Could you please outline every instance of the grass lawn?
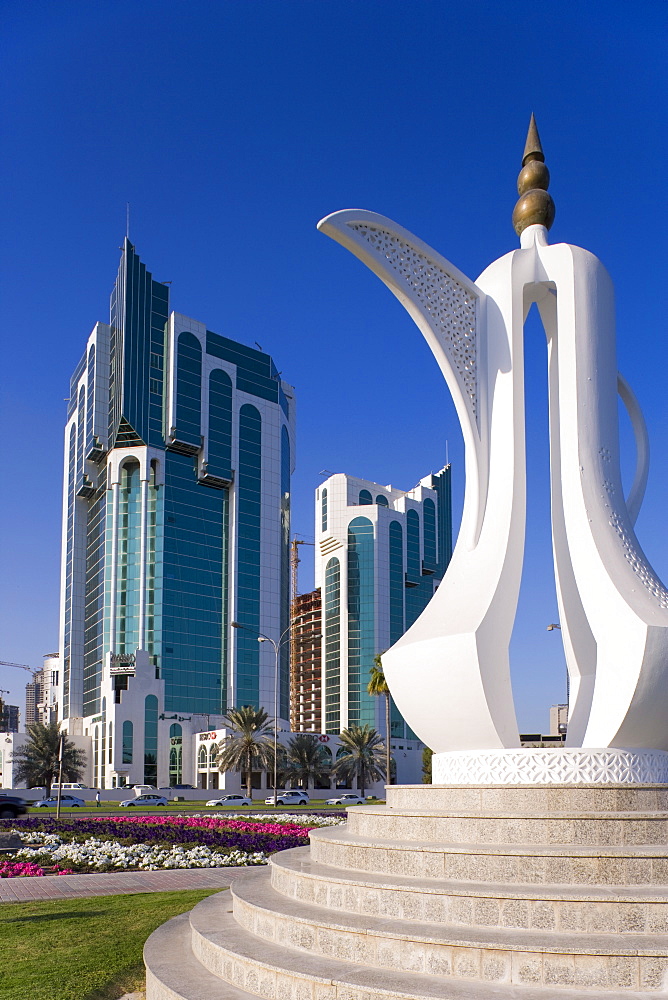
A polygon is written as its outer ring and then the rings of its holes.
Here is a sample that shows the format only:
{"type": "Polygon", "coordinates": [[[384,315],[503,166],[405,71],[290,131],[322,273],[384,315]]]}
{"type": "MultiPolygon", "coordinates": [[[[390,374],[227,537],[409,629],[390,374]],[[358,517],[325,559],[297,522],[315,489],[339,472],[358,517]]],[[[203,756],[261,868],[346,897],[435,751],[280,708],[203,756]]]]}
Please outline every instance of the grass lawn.
{"type": "Polygon", "coordinates": [[[15,904],[4,903],[0,912],[0,1000],[117,1000],[123,993],[144,987],[143,945],[150,933],[169,918],[188,910],[217,889],[112,896],[15,904]]]}

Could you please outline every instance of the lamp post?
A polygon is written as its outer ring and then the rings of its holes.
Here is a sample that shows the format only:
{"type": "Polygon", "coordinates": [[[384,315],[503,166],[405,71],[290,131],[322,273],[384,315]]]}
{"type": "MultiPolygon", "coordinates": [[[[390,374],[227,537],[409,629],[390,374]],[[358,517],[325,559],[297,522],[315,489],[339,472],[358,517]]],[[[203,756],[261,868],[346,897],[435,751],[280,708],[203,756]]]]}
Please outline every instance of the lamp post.
{"type": "MultiPolygon", "coordinates": [[[[280,649],[290,641],[286,639],[292,626],[288,626],[281,634],[278,641],[261,633],[256,634],[258,643],[265,642],[270,642],[274,650],[275,659],[274,678],[274,726],[273,749],[273,770],[274,808],[277,808],[277,755],[278,711],[278,693],[279,661],[280,649]]],[[[230,624],[235,628],[253,632],[255,630],[234,621],[230,624]]]]}
{"type": "MultiPolygon", "coordinates": [[[[567,716],[568,717],[569,710],[570,706],[570,678],[567,667],[566,674],[566,694],[567,716]]],[[[546,628],[547,631],[560,630],[561,632],[561,625],[557,623],[550,623],[546,628]]]]}
{"type": "MultiPolygon", "coordinates": [[[[274,728],[273,751],[273,770],[274,808],[277,808],[277,771],[278,695],[279,660],[281,648],[290,643],[289,634],[293,626],[289,625],[276,640],[261,633],[256,633],[258,642],[270,642],[274,650],[275,659],[274,676],[274,728]]],[[[230,626],[255,633],[255,630],[233,620],[230,626]]],[[[323,637],[319,635],[311,636],[309,642],[323,637]]]]}

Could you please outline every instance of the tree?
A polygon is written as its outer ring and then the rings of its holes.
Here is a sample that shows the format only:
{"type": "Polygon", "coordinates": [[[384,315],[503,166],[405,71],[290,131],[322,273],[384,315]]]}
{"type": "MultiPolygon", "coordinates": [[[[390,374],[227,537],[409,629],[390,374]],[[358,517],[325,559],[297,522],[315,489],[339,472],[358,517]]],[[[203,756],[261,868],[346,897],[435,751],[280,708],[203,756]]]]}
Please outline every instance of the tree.
{"type": "Polygon", "coordinates": [[[428,784],[432,784],[432,762],[433,752],[430,748],[425,746],[422,752],[422,783],[428,784]]]}
{"type": "Polygon", "coordinates": [[[391,751],[391,694],[383,671],[381,655],[377,654],[374,658],[374,664],[370,671],[370,679],[367,686],[368,693],[373,696],[385,696],[386,733],[385,748],[385,772],[389,784],[392,782],[391,751]]]}
{"type": "Polygon", "coordinates": [[[28,736],[26,743],[13,753],[12,759],[14,766],[14,782],[25,781],[28,787],[44,785],[47,799],[51,794],[52,786],[59,773],[59,763],[61,735],[64,737],[62,778],[68,781],[80,781],[83,776],[86,764],[86,753],[80,749],[60,731],[60,723],[52,722],[45,724],[36,722],[28,725],[26,729],[28,736]]]}
{"type": "Polygon", "coordinates": [[[302,782],[306,787],[311,779],[316,783],[321,783],[329,778],[331,770],[331,756],[316,736],[309,733],[299,733],[290,740],[285,748],[283,758],[280,762],[281,775],[284,781],[295,782],[302,782]]]}
{"type": "Polygon", "coordinates": [[[340,735],[341,745],[340,754],[334,766],[334,770],[338,778],[342,778],[351,786],[355,778],[357,779],[361,796],[364,797],[367,786],[373,781],[386,777],[384,755],[385,747],[379,732],[366,723],[364,726],[353,725],[342,731],[340,735]]]}
{"type": "Polygon", "coordinates": [[[264,708],[256,709],[252,705],[228,710],[224,725],[230,732],[220,744],[217,762],[220,772],[235,771],[242,773],[242,782],[245,774],[247,797],[252,798],[252,770],[268,770],[273,767],[274,753],[274,720],[269,718],[264,708]]]}

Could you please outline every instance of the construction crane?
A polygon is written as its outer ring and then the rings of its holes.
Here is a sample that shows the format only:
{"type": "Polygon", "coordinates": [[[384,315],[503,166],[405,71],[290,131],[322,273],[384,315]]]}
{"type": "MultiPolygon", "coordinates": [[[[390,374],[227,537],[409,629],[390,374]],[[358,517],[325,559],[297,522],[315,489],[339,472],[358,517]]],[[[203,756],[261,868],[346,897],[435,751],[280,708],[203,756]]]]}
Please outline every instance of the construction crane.
{"type": "Polygon", "coordinates": [[[21,664],[5,661],[0,661],[0,665],[4,666],[13,667],[24,669],[32,673],[38,673],[34,669],[27,665],[21,664]]]}
{"type": "Polygon", "coordinates": [[[302,539],[298,539],[295,535],[292,540],[291,545],[290,563],[291,569],[291,592],[290,597],[292,606],[297,597],[298,585],[298,565],[300,561],[298,551],[298,546],[306,544],[313,546],[316,542],[310,542],[302,539]]]}

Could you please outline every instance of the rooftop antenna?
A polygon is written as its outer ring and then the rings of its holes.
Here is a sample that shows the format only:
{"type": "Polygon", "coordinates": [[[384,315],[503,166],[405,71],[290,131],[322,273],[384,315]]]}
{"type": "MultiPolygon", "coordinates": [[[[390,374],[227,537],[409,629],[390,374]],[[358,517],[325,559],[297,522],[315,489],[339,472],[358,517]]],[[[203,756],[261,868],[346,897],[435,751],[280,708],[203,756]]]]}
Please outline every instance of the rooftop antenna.
{"type": "Polygon", "coordinates": [[[449,444],[448,439],[446,439],[445,446],[445,460],[446,468],[449,464],[449,444]]]}
{"type": "Polygon", "coordinates": [[[130,203],[126,201],[126,237],[129,242],[130,236],[130,203]]]}

